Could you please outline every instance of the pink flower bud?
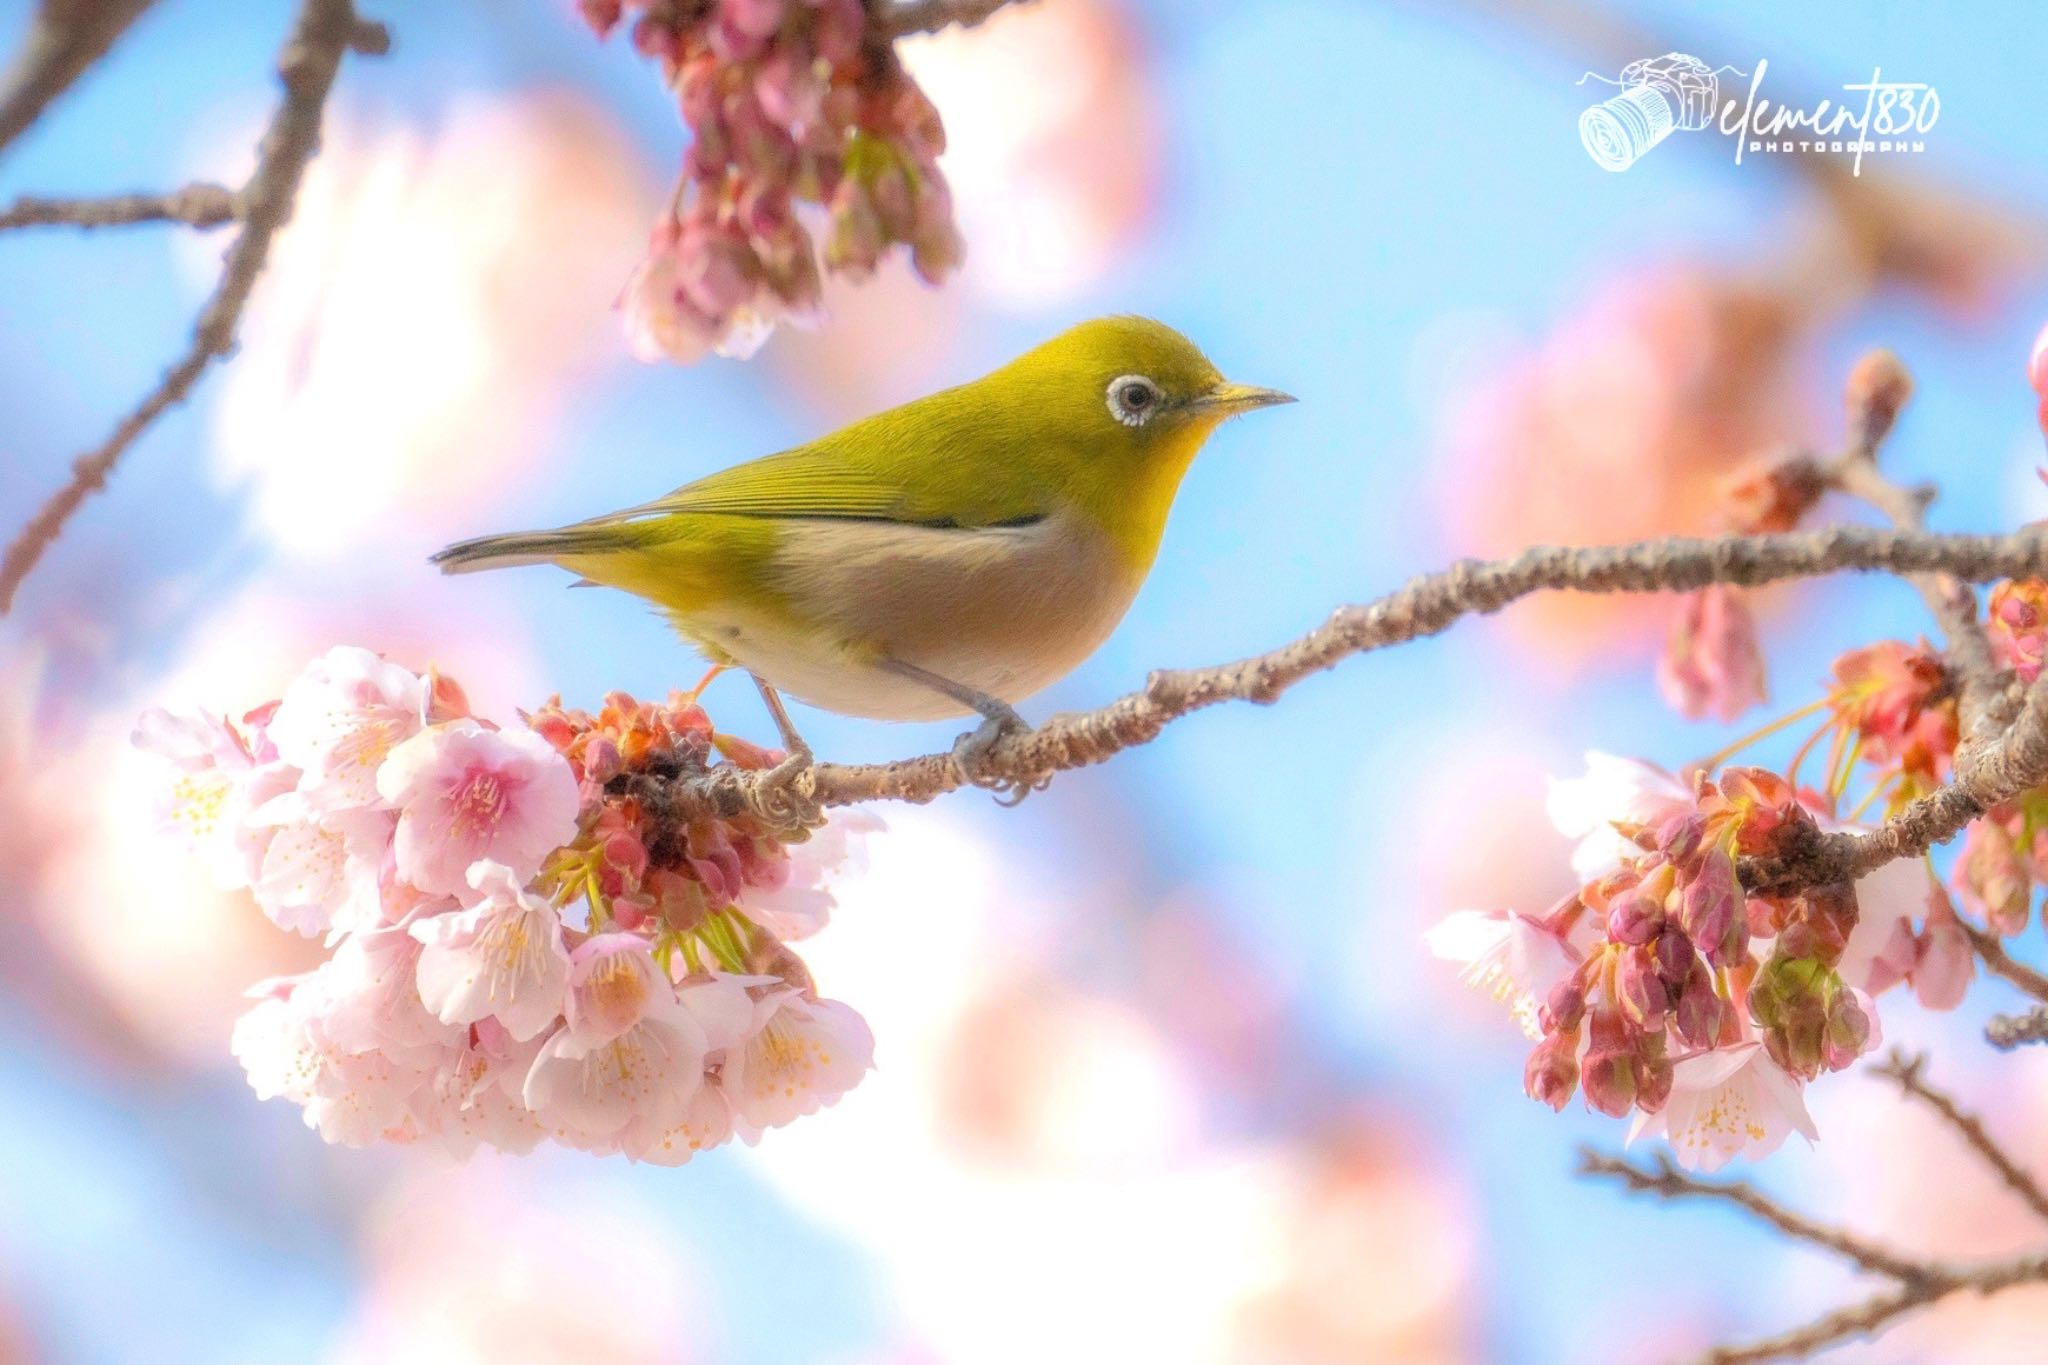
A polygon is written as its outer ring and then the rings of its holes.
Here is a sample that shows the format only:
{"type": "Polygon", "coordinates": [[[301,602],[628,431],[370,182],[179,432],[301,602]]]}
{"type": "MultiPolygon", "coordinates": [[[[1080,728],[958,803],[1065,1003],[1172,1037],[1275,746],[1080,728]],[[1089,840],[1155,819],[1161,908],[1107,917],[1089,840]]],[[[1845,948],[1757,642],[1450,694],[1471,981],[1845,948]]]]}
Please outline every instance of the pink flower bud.
{"type": "Polygon", "coordinates": [[[1541,1021],[1546,1031],[1576,1033],[1586,1013],[1586,1000],[1583,970],[1574,972],[1552,988],[1546,1000],[1541,1021]]]}
{"type": "Polygon", "coordinates": [[[1574,1093],[1579,1079],[1579,1068],[1576,1058],[1577,1034],[1573,1032],[1546,1037],[1533,1049],[1525,1067],[1525,1091],[1530,1097],[1561,1111],[1574,1093]]]}
{"type": "Polygon", "coordinates": [[[1673,1065],[1663,1055],[1662,1034],[1647,1036],[1645,1050],[1638,1055],[1635,1076],[1637,1090],[1635,1106],[1646,1114],[1655,1114],[1663,1108],[1671,1094],[1675,1078],[1673,1065]]]}
{"type": "Polygon", "coordinates": [[[2001,581],[1992,589],[1987,608],[1987,629],[1994,653],[2000,663],[2013,669],[2022,682],[2032,683],[2042,672],[2044,642],[2048,642],[2048,583],[2037,579],[2001,581]]]}
{"type": "Polygon", "coordinates": [[[1583,1064],[1581,1082],[1588,1104],[1597,1111],[1610,1117],[1625,1117],[1635,1105],[1638,1093],[1638,1060],[1631,1050],[1597,1050],[1588,1053],[1583,1064]]]}
{"type": "Polygon", "coordinates": [[[1965,902],[1982,912],[1992,932],[2008,937],[2024,930],[2030,916],[2032,895],[2031,876],[2003,819],[1989,814],[1967,827],[1965,846],[1955,868],[1955,883],[1965,902]]]}
{"type": "Polygon", "coordinates": [[[1718,1040],[1726,1007],[1715,988],[1711,972],[1697,958],[1678,999],[1673,1016],[1673,1024],[1682,1042],[1691,1047],[1704,1049],[1713,1047],[1718,1040]]]}
{"type": "Polygon", "coordinates": [[[1915,962],[1907,974],[1916,997],[1926,1009],[1950,1010],[1961,1002],[1973,977],[1976,959],[1974,948],[1945,894],[1934,892],[1923,929],[1917,937],[1915,962]]]}
{"type": "Polygon", "coordinates": [[[1706,828],[1705,818],[1698,812],[1689,810],[1675,813],[1659,826],[1656,836],[1657,847],[1673,863],[1689,862],[1703,845],[1706,828]]]}
{"type": "Polygon", "coordinates": [[[600,39],[606,38],[621,20],[623,8],[622,0],[578,0],[578,9],[583,19],[600,39]]]}
{"type": "Polygon", "coordinates": [[[1607,925],[1609,937],[1619,943],[1635,946],[1651,943],[1664,929],[1665,917],[1662,904],[1639,893],[1625,893],[1609,910],[1607,925]]]}
{"type": "Polygon", "coordinates": [[[1766,697],[1763,661],[1753,621],[1739,589],[1716,583],[1685,597],[1657,667],[1657,681],[1667,703],[1685,717],[1695,720],[1710,714],[1723,721],[1732,720],[1766,697]]]}
{"type": "Polygon", "coordinates": [[[1678,923],[1710,962],[1718,966],[1736,965],[1746,954],[1747,924],[1732,858],[1725,848],[1710,849],[1682,890],[1678,923]]]}
{"type": "Polygon", "coordinates": [[[1872,1021],[1855,992],[1844,989],[1837,994],[1827,1013],[1822,1045],[1822,1060],[1828,1070],[1837,1071],[1846,1068],[1867,1050],[1871,1043],[1872,1021]]]}
{"type": "Polygon", "coordinates": [[[1616,975],[1618,1002],[1631,1023],[1645,1030],[1654,1030],[1662,1026],[1669,999],[1664,982],[1657,971],[1653,955],[1641,948],[1623,952],[1616,975]]]}

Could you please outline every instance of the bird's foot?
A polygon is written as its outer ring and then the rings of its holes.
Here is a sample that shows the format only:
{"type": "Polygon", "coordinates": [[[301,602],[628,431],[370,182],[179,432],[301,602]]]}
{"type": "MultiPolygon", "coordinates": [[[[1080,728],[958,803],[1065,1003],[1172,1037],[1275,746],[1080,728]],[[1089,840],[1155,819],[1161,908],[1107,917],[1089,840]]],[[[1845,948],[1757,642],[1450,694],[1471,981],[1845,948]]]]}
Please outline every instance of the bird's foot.
{"type": "Polygon", "coordinates": [[[1013,807],[1034,791],[1043,790],[1049,783],[1049,777],[1028,778],[987,773],[986,766],[994,746],[1005,737],[1029,734],[1032,728],[1011,708],[991,697],[982,722],[975,730],[961,736],[952,747],[951,760],[964,783],[983,788],[996,794],[999,804],[1013,807]]]}
{"type": "Polygon", "coordinates": [[[825,818],[822,807],[816,798],[816,763],[810,748],[800,744],[790,748],[785,757],[772,767],[760,772],[751,790],[749,805],[759,818],[779,829],[814,828],[824,823],[825,818]]]}

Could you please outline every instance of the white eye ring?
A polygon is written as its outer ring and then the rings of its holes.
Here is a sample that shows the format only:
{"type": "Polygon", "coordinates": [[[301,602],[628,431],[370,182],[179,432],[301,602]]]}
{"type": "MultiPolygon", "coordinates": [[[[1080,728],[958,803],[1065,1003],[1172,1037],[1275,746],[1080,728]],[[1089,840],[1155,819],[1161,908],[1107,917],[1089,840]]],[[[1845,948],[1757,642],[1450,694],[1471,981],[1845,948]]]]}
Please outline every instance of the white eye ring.
{"type": "Polygon", "coordinates": [[[1160,406],[1163,395],[1158,385],[1147,377],[1133,374],[1120,376],[1112,380],[1106,389],[1106,402],[1111,415],[1122,424],[1133,427],[1142,426],[1160,406]]]}

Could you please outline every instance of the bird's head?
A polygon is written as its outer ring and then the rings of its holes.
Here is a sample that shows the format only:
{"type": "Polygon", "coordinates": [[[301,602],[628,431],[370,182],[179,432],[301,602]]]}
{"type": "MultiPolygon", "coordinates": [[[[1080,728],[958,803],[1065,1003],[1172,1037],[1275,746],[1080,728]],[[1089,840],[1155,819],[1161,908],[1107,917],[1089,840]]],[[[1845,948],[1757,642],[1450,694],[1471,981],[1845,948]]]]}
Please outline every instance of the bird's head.
{"type": "Polygon", "coordinates": [[[1235,414],[1295,400],[1276,390],[1229,382],[1191,341],[1173,329],[1144,317],[1114,316],[1083,323],[1025,354],[999,374],[1028,398],[1043,423],[1074,448],[1094,450],[1107,457],[1126,456],[1120,463],[1186,462],[1218,423],[1235,414]]]}

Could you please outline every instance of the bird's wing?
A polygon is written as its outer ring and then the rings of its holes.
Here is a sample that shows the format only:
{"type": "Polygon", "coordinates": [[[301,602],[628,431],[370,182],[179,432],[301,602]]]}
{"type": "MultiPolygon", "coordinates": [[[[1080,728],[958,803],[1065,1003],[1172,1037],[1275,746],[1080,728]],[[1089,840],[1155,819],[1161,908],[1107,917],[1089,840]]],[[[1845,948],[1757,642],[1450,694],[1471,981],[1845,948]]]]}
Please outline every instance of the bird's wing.
{"type": "Polygon", "coordinates": [[[1051,511],[1018,480],[977,478],[967,471],[986,466],[969,455],[988,438],[986,428],[956,406],[927,400],[864,420],[807,445],[711,474],[652,502],[594,519],[587,526],[653,521],[676,514],[720,514],[774,519],[815,518],[884,521],[908,525],[966,529],[1029,524],[1051,511]],[[958,460],[965,468],[942,474],[934,465],[958,460]]]}

